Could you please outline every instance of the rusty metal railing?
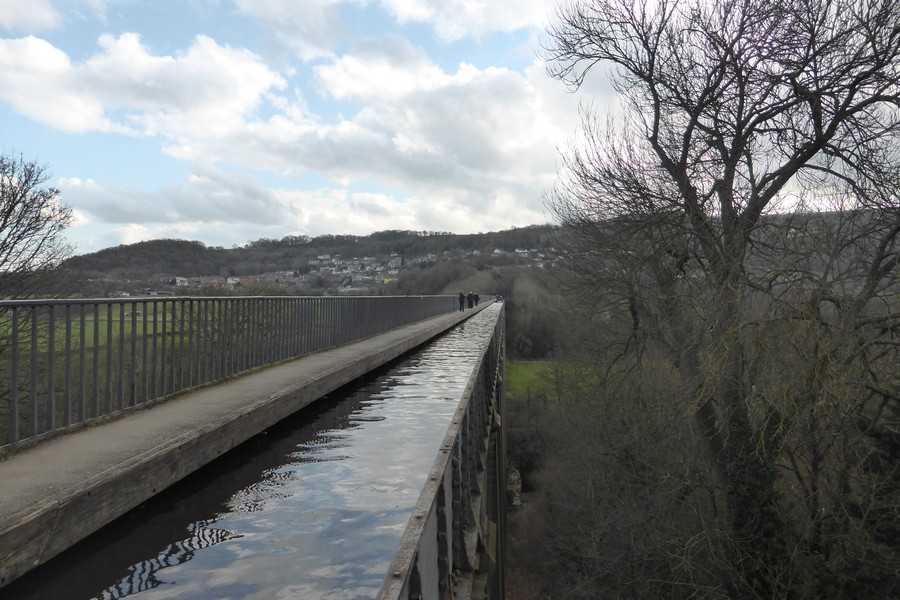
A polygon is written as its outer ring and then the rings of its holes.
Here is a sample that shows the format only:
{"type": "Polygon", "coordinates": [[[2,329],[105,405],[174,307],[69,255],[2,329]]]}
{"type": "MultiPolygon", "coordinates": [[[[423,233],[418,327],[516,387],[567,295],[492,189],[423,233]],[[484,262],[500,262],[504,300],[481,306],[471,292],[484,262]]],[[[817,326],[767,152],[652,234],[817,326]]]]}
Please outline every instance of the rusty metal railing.
{"type": "Polygon", "coordinates": [[[332,297],[153,297],[142,298],[0,301],[0,451],[9,450],[69,428],[141,406],[186,390],[281,361],[316,352],[458,309],[456,296],[332,297]]]}
{"type": "Polygon", "coordinates": [[[503,312],[501,308],[491,341],[469,383],[402,537],[401,542],[378,596],[378,600],[460,600],[470,598],[502,599],[504,595],[502,570],[505,533],[506,483],[505,447],[501,420],[503,389],[503,367],[505,356],[505,333],[503,312]]]}

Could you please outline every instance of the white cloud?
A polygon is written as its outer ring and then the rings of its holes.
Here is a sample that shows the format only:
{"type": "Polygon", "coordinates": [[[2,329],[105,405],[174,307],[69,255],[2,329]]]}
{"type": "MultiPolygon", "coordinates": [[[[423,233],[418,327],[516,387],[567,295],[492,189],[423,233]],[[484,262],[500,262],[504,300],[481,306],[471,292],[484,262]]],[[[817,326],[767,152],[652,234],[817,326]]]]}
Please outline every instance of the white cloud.
{"type": "MultiPolygon", "coordinates": [[[[559,147],[576,131],[576,99],[546,75],[538,60],[523,72],[500,66],[481,68],[463,61],[450,68],[406,37],[408,29],[360,39],[349,51],[332,42],[342,29],[339,9],[350,15],[349,4],[366,5],[367,17],[379,6],[389,7],[396,18],[447,27],[447,40],[472,22],[471,35],[535,24],[553,7],[549,2],[448,2],[351,0],[316,0],[302,4],[291,0],[191,0],[206,16],[235,10],[273,37],[316,59],[312,64],[267,65],[262,54],[216,40],[221,30],[199,33],[180,51],[156,52],[151,32],[103,34],[89,51],[36,38],[0,39],[0,102],[57,131],[125,134],[140,137],[127,147],[165,154],[191,164],[191,176],[153,191],[131,189],[109,170],[109,161],[73,171],[54,165],[56,172],[76,176],[59,180],[64,200],[78,215],[72,232],[89,241],[90,249],[154,237],[188,237],[216,246],[293,233],[368,233],[381,229],[425,229],[465,232],[494,230],[546,221],[540,195],[553,184],[559,147]],[[304,39],[308,28],[318,30],[304,39]]],[[[77,0],[109,15],[110,22],[129,6],[101,0],[77,0]]],[[[160,162],[160,181],[172,181],[171,160],[160,162]]],[[[255,33],[226,38],[237,44],[251,41],[255,33]]]]}
{"type": "Polygon", "coordinates": [[[73,66],[66,54],[49,43],[32,36],[10,40],[0,39],[0,100],[6,101],[18,111],[36,121],[47,123],[59,129],[70,131],[103,130],[107,131],[115,129],[104,117],[104,108],[98,97],[89,92],[85,92],[77,78],[77,68],[73,66]]]}
{"type": "Polygon", "coordinates": [[[156,224],[149,225],[134,223],[112,228],[117,244],[132,244],[150,240],[165,239],[196,240],[208,246],[231,246],[235,238],[228,235],[240,235],[238,228],[223,223],[217,225],[215,229],[211,230],[208,224],[200,222],[182,222],[162,225],[156,224]]]}
{"type": "Polygon", "coordinates": [[[443,41],[454,41],[469,37],[478,38],[494,32],[511,32],[527,28],[543,28],[550,19],[558,0],[307,0],[301,3],[294,0],[233,0],[239,11],[272,29],[281,42],[299,51],[302,58],[308,60],[331,55],[334,42],[343,36],[349,27],[341,20],[340,5],[358,5],[377,4],[400,24],[412,22],[427,23],[443,41]]]}
{"type": "Polygon", "coordinates": [[[210,224],[235,220],[246,224],[273,225],[282,223],[290,207],[286,207],[271,190],[266,189],[246,175],[231,175],[205,164],[198,164],[186,181],[151,192],[144,192],[100,185],[91,180],[82,180],[75,178],[61,178],[58,183],[63,202],[76,209],[92,222],[163,224],[200,221],[210,224]]]}
{"type": "Polygon", "coordinates": [[[462,63],[455,73],[444,73],[423,54],[398,45],[395,40],[380,48],[371,44],[362,47],[359,54],[347,55],[333,64],[318,66],[315,72],[322,89],[338,98],[351,97],[365,107],[350,120],[330,129],[319,128],[314,155],[298,160],[317,170],[375,179],[394,185],[401,185],[419,195],[447,187],[487,194],[497,188],[518,189],[530,195],[535,207],[539,204],[540,189],[549,187],[553,179],[558,146],[575,130],[576,99],[543,74],[543,65],[537,62],[523,74],[503,68],[479,69],[462,63]]]}
{"type": "Polygon", "coordinates": [[[99,40],[104,51],[86,62],[82,69],[84,76],[94,93],[101,96],[109,108],[131,111],[130,122],[144,133],[178,138],[200,135],[216,137],[254,113],[267,91],[285,86],[285,81],[251,52],[220,45],[207,36],[198,35],[185,53],[175,56],[156,56],[149,54],[136,34],[124,34],[116,38],[105,36],[99,40]]]}
{"type": "Polygon", "coordinates": [[[316,66],[314,71],[323,91],[337,99],[354,98],[386,100],[391,101],[416,91],[433,89],[448,81],[449,77],[429,59],[421,49],[415,47],[406,39],[395,36],[382,43],[364,42],[351,54],[346,54],[332,63],[316,66]]]}
{"type": "Polygon", "coordinates": [[[129,1],[127,0],[83,0],[92,12],[93,11],[101,20],[105,21],[109,5],[116,2],[129,1]]]}
{"type": "MultiPolygon", "coordinates": [[[[564,106],[562,86],[551,88],[537,66],[524,75],[504,68],[479,69],[463,62],[453,73],[445,73],[420,49],[398,35],[379,43],[368,41],[336,60],[314,67],[320,91],[339,100],[352,100],[364,107],[356,114],[329,124],[283,96],[287,82],[250,51],[223,46],[200,34],[184,52],[162,56],[151,54],[136,33],[100,37],[99,52],[81,64],[73,65],[64,53],[36,37],[0,42],[0,93],[20,111],[62,129],[116,131],[164,138],[168,155],[187,160],[198,158],[248,168],[272,170],[288,175],[317,171],[343,185],[356,181],[377,181],[386,186],[425,196],[447,188],[488,195],[499,190],[533,190],[550,184],[560,128],[574,113],[574,102],[559,112],[546,110],[564,106]],[[263,120],[258,109],[263,104],[277,112],[263,120]]],[[[287,4],[273,0],[260,4],[262,12],[283,10],[287,4]]],[[[528,202],[537,207],[540,193],[532,193],[528,202]]]]}
{"type": "Polygon", "coordinates": [[[235,125],[224,138],[194,136],[188,151],[186,144],[171,152],[204,156],[213,161],[275,171],[291,177],[307,172],[318,173],[340,186],[376,183],[390,192],[375,205],[350,202],[350,197],[327,195],[306,206],[303,213],[316,215],[316,225],[333,224],[335,233],[387,228],[442,229],[472,231],[489,230],[489,224],[506,227],[544,220],[541,196],[553,183],[559,148],[576,129],[576,99],[544,75],[543,66],[536,62],[524,75],[504,68],[479,69],[462,63],[455,73],[445,73],[419,51],[393,38],[382,46],[369,44],[331,64],[318,66],[316,72],[321,91],[342,98],[351,98],[363,107],[356,114],[329,124],[300,112],[235,125]],[[348,216],[367,206],[386,206],[388,196],[395,206],[393,219],[379,220],[376,215],[358,219],[348,216]],[[325,208],[329,201],[340,203],[344,209],[333,213],[325,208]],[[429,219],[440,221],[441,227],[427,227],[429,219]],[[444,208],[435,212],[428,207],[440,202],[444,208]]]}
{"type": "Polygon", "coordinates": [[[267,92],[285,86],[285,81],[251,52],[219,45],[209,37],[198,35],[185,53],[175,56],[157,56],[149,53],[137,34],[126,33],[116,37],[105,35],[98,40],[100,51],[82,64],[73,64],[67,55],[48,42],[31,36],[16,40],[0,40],[0,98],[34,120],[68,131],[112,131],[177,138],[193,135],[216,136],[254,112],[267,92]]]}
{"type": "Polygon", "coordinates": [[[292,223],[296,232],[315,236],[326,233],[365,235],[374,231],[388,229],[416,229],[422,226],[409,209],[405,200],[388,195],[365,192],[353,193],[343,188],[333,188],[306,191],[284,190],[277,192],[282,201],[292,206],[299,218],[292,223]]]}
{"type": "Polygon", "coordinates": [[[430,23],[441,39],[452,41],[468,37],[479,37],[492,32],[509,32],[524,28],[544,27],[554,10],[558,0],[379,0],[380,4],[401,23],[409,21],[430,23]]]}
{"type": "Polygon", "coordinates": [[[54,8],[49,0],[0,0],[0,26],[10,30],[37,30],[54,29],[60,26],[60,15],[54,8]]]}
{"type": "Polygon", "coordinates": [[[518,198],[510,195],[491,197],[466,194],[448,187],[444,193],[432,196],[399,197],[386,194],[353,193],[343,189],[309,191],[283,190],[276,193],[282,201],[295,207],[299,218],[291,223],[295,227],[294,231],[314,236],[325,233],[366,235],[374,231],[391,229],[414,230],[451,231],[462,233],[505,229],[514,224],[525,225],[545,222],[541,209],[523,207],[518,198]],[[511,223],[512,216],[519,220],[511,223]]]}
{"type": "Polygon", "coordinates": [[[329,233],[365,235],[377,230],[396,229],[453,231],[461,233],[496,230],[545,221],[540,206],[524,206],[518,193],[498,190],[483,194],[472,193],[452,186],[433,190],[435,194],[416,196],[387,193],[357,192],[338,187],[309,190],[263,188],[247,177],[230,175],[208,166],[199,165],[185,181],[153,192],[144,192],[101,185],[91,180],[61,178],[57,184],[63,201],[72,208],[77,217],[69,233],[80,241],[79,253],[157,238],[196,239],[208,245],[230,246],[262,238],[280,238],[291,233],[314,235],[329,233]]]}
{"type": "Polygon", "coordinates": [[[142,224],[129,224],[123,227],[114,228],[117,234],[121,244],[131,244],[166,236],[160,236],[160,229],[148,227],[142,224]]]}
{"type": "Polygon", "coordinates": [[[233,0],[240,12],[258,21],[273,32],[278,41],[298,51],[304,61],[330,55],[332,43],[342,30],[343,26],[338,9],[343,0],[305,0],[301,3],[294,0],[233,0]]]}
{"type": "Polygon", "coordinates": [[[158,238],[197,239],[207,244],[228,246],[265,237],[283,237],[288,229],[300,224],[303,217],[302,207],[280,193],[263,187],[249,176],[228,174],[207,164],[198,163],[189,177],[180,183],[149,192],[99,184],[90,179],[60,178],[57,184],[63,202],[72,208],[77,217],[67,236],[83,240],[79,252],[93,251],[105,247],[158,238]]]}

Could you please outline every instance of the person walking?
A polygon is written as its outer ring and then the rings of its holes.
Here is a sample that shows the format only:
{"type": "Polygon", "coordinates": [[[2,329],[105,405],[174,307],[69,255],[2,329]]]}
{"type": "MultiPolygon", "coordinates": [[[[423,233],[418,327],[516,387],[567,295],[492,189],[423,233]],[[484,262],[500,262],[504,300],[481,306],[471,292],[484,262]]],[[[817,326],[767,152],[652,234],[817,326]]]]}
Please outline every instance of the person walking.
{"type": "Polygon", "coordinates": [[[465,306],[466,298],[465,294],[461,291],[458,296],[459,304],[459,311],[463,311],[465,310],[465,306]]]}

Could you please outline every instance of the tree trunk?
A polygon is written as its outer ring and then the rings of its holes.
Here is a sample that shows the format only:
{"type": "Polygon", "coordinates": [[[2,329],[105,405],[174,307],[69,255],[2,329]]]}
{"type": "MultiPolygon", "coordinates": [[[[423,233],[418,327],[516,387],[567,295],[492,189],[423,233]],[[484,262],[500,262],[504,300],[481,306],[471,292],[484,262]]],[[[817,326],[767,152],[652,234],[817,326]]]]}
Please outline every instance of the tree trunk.
{"type": "Polygon", "coordinates": [[[720,409],[719,432],[723,445],[716,470],[723,472],[726,507],[737,551],[735,568],[740,574],[743,585],[735,585],[736,589],[745,591],[747,597],[779,597],[779,573],[787,562],[784,540],[784,524],[780,514],[776,489],[778,473],[773,454],[767,446],[766,436],[752,422],[748,394],[743,382],[744,362],[740,325],[742,312],[740,287],[734,283],[720,287],[719,313],[713,339],[719,342],[720,372],[715,374],[718,405],[720,409]]]}

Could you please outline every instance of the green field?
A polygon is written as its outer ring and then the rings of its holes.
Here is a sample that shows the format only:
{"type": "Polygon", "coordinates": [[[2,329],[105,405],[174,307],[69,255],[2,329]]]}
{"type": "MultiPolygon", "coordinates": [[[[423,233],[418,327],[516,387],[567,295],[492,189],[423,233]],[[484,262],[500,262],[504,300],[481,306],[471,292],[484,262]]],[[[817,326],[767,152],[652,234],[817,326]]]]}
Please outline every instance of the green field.
{"type": "MultiPolygon", "coordinates": [[[[83,338],[87,347],[93,347],[96,338],[98,347],[104,347],[110,338],[115,342],[122,337],[129,339],[134,335],[140,337],[170,333],[176,330],[171,309],[166,311],[165,327],[163,327],[163,311],[147,314],[130,314],[141,310],[141,305],[100,305],[96,316],[92,306],[85,313],[84,324],[82,328],[80,312],[73,309],[70,318],[70,347],[75,348],[79,347],[83,338]]],[[[65,312],[59,309],[54,316],[54,346],[59,351],[65,347],[66,337],[65,312]]],[[[43,352],[48,350],[50,337],[48,316],[43,313],[38,322],[38,351],[43,352]]],[[[31,347],[31,324],[27,319],[19,325],[18,339],[21,348],[31,347]]],[[[199,317],[197,313],[181,315],[182,307],[178,306],[175,317],[179,324],[183,319],[188,322],[199,317]]],[[[11,332],[10,316],[0,317],[0,330],[7,335],[11,332]]]]}
{"type": "Polygon", "coordinates": [[[552,390],[551,375],[554,363],[550,361],[507,361],[506,368],[507,393],[514,398],[524,398],[547,395],[552,390]]]}

